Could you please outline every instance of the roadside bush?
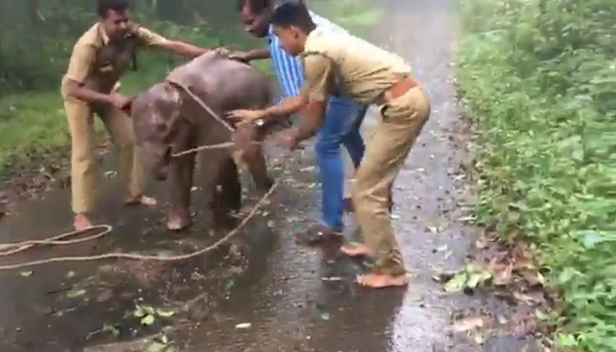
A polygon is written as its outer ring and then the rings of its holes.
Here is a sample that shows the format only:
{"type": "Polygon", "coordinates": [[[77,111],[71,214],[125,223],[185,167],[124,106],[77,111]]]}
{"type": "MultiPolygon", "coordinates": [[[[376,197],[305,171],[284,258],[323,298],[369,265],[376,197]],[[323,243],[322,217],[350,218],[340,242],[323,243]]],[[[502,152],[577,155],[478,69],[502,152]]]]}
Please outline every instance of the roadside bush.
{"type": "Polygon", "coordinates": [[[613,0],[467,0],[461,4],[462,32],[458,62],[460,88],[476,127],[478,200],[477,211],[479,220],[485,223],[498,219],[500,236],[510,241],[522,238],[533,243],[542,263],[551,271],[551,282],[562,289],[566,310],[559,319],[557,344],[593,352],[616,351],[616,34],[613,27],[616,4],[613,0]]]}

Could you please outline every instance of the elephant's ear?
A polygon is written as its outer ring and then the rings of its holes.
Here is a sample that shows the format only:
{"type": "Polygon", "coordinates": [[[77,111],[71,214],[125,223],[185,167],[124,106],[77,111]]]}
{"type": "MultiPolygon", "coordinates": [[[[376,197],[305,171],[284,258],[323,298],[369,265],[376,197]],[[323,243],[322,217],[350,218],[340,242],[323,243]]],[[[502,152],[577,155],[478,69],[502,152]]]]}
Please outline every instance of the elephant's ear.
{"type": "Polygon", "coordinates": [[[178,128],[181,119],[182,101],[181,96],[177,89],[169,84],[165,84],[162,96],[159,102],[160,106],[156,111],[154,120],[156,131],[162,133],[163,141],[167,142],[172,140],[178,128]]]}

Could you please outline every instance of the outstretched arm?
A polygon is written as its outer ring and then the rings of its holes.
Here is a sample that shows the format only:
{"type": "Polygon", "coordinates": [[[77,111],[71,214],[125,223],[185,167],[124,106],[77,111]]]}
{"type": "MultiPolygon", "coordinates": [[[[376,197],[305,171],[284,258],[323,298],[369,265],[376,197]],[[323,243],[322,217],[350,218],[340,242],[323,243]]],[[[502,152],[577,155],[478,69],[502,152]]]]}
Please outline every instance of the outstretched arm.
{"type": "Polygon", "coordinates": [[[173,53],[190,59],[198,57],[208,52],[212,51],[211,49],[201,48],[181,41],[169,40],[167,42],[161,45],[162,48],[173,53]]]}
{"type": "Polygon", "coordinates": [[[308,105],[309,99],[309,91],[307,86],[303,86],[299,96],[285,98],[281,104],[261,110],[236,110],[229,112],[226,116],[231,119],[239,120],[242,122],[248,122],[261,119],[274,119],[288,116],[301,111],[308,105]]]}
{"type": "Polygon", "coordinates": [[[233,52],[228,55],[230,59],[239,61],[247,63],[251,61],[267,59],[271,58],[271,53],[269,49],[254,49],[256,50],[245,51],[233,52]]]}
{"type": "Polygon", "coordinates": [[[168,39],[145,28],[141,27],[138,31],[138,35],[144,45],[147,47],[159,48],[187,58],[192,59],[214,50],[214,49],[203,48],[181,41],[168,39]]]}

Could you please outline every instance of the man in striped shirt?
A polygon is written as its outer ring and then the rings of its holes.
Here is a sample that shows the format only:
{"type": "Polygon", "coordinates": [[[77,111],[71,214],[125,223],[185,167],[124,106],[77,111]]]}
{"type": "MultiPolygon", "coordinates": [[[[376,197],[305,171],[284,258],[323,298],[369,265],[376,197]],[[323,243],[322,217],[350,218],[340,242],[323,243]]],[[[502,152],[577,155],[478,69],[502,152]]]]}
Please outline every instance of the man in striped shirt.
{"type": "MultiPolygon", "coordinates": [[[[344,199],[344,165],[341,155],[341,145],[345,146],[356,168],[359,166],[364,153],[365,147],[359,128],[366,112],[366,108],[347,98],[331,97],[324,123],[318,134],[316,152],[322,186],[322,223],[299,235],[300,240],[312,243],[330,240],[340,240],[343,226],[343,214],[346,203],[344,199]]],[[[282,104],[292,104],[300,95],[300,90],[304,83],[304,72],[301,60],[288,54],[281,48],[278,37],[274,33],[269,21],[269,17],[272,7],[269,0],[240,0],[238,10],[246,31],[254,36],[268,39],[269,48],[234,54],[232,58],[247,62],[260,59],[270,59],[285,98],[282,104]]],[[[318,27],[330,31],[345,31],[341,28],[312,12],[312,18],[318,27]]],[[[231,117],[251,120],[250,111],[237,111],[230,113],[231,117]]]]}

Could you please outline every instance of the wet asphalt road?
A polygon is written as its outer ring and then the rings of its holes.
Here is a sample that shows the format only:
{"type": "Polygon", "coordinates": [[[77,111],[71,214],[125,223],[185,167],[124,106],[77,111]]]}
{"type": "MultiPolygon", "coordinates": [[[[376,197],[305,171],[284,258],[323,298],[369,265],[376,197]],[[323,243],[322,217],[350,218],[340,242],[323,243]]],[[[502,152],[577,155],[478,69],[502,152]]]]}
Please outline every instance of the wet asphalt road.
{"type": "MultiPolygon", "coordinates": [[[[412,280],[408,289],[373,291],[355,286],[353,276],[364,268],[362,264],[342,258],[335,249],[308,248],[295,244],[291,235],[310,226],[318,217],[318,192],[312,152],[308,149],[284,167],[285,182],[257,218],[250,223],[244,234],[217,252],[192,261],[163,266],[131,262],[90,263],[39,267],[32,273],[0,272],[0,351],[81,351],[88,345],[87,351],[144,351],[152,342],[150,336],[169,326],[167,335],[179,351],[341,351],[348,352],[519,351],[524,343],[495,328],[483,345],[477,344],[472,337],[451,333],[453,319],[496,311],[507,316],[508,308],[489,297],[445,293],[433,277],[443,271],[459,269],[464,263],[469,247],[480,231],[458,221],[470,200],[466,177],[460,165],[468,159],[469,134],[458,110],[452,66],[451,2],[444,0],[391,1],[388,5],[388,15],[374,33],[375,42],[408,58],[432,100],[432,115],[396,182],[394,222],[412,280]],[[131,314],[137,304],[149,304],[178,311],[175,319],[160,319],[151,327],[141,327],[131,314]],[[104,324],[116,325],[121,332],[119,340],[100,330],[104,324]],[[237,329],[238,324],[251,324],[248,329],[237,329]]],[[[104,215],[100,218],[117,226],[113,234],[103,240],[67,248],[33,251],[16,258],[4,259],[2,263],[59,255],[82,255],[112,251],[148,251],[161,254],[186,252],[212,242],[216,236],[202,219],[188,234],[172,235],[163,231],[162,210],[132,209],[125,211],[117,204],[118,195],[108,181],[100,206],[104,215]]],[[[17,214],[0,222],[0,241],[6,242],[45,237],[65,230],[70,222],[67,191],[55,191],[40,200],[25,203],[17,209],[17,214]]],[[[366,136],[378,121],[373,114],[363,126],[366,136]]],[[[353,238],[352,219],[348,218],[348,238],[353,238]]]]}

